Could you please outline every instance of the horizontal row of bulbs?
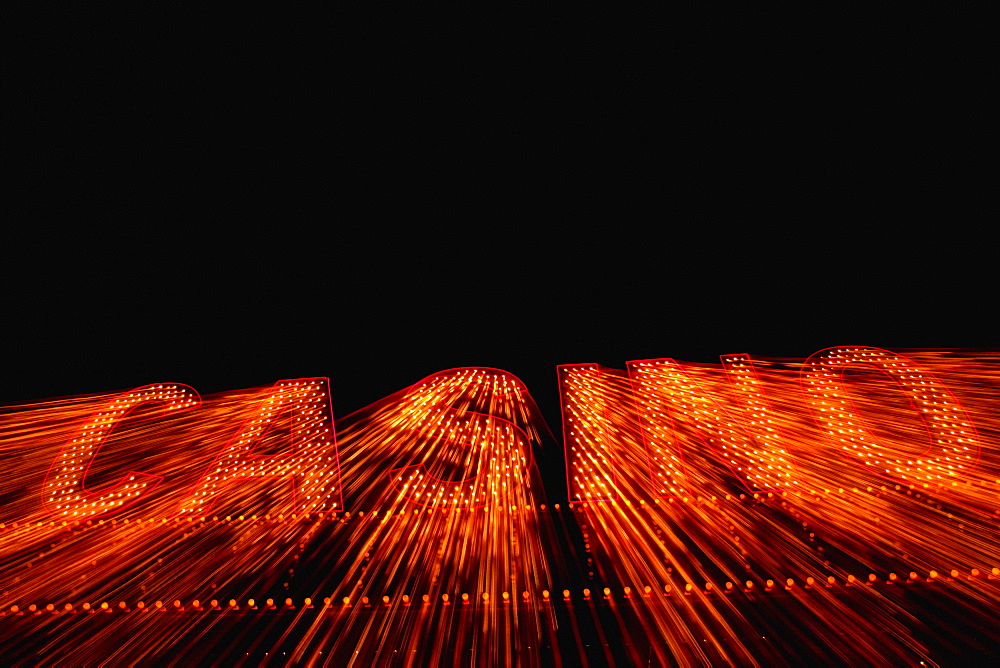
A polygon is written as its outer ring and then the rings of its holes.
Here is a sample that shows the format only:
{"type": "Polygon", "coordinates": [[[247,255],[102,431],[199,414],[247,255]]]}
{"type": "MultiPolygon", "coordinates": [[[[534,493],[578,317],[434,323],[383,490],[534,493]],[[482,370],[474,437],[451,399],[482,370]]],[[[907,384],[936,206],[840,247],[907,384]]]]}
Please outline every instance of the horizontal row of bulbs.
{"type": "MultiPolygon", "coordinates": [[[[805,588],[865,585],[911,583],[932,583],[938,581],[953,581],[964,578],[970,580],[982,578],[983,574],[979,569],[974,568],[966,575],[953,568],[946,577],[932,569],[925,578],[911,571],[905,581],[893,572],[882,582],[873,572],[864,579],[849,574],[841,583],[835,576],[829,576],[822,583],[811,576],[805,579],[805,588]]],[[[282,604],[270,597],[259,604],[251,597],[243,606],[234,598],[223,604],[216,598],[204,604],[198,598],[191,602],[190,609],[197,610],[252,609],[292,609],[296,607],[292,598],[286,598],[282,604]]],[[[77,611],[73,603],[66,603],[61,608],[51,603],[41,608],[35,603],[22,610],[16,603],[0,614],[72,612],[77,611]]],[[[142,600],[136,603],[134,610],[187,610],[181,600],[177,598],[170,607],[159,599],[149,608],[142,600]]],[[[799,585],[795,579],[787,578],[783,583],[767,578],[762,589],[767,592],[781,589],[790,590],[799,585]]],[[[679,592],[688,595],[695,591],[695,585],[688,583],[675,590],[672,585],[663,585],[662,592],[665,597],[679,592]]],[[[632,598],[634,593],[646,598],[653,596],[653,588],[647,585],[635,592],[627,585],[621,591],[623,598],[632,598]]],[[[84,612],[112,612],[115,608],[107,602],[96,605],[86,602],[79,607],[84,612]]],[[[366,607],[374,604],[368,595],[352,601],[351,597],[345,596],[339,602],[346,607],[356,603],[366,607]]],[[[741,588],[745,593],[759,589],[753,581],[747,580],[741,588]]],[[[1000,568],[994,567],[985,579],[1000,580],[1000,568]]],[[[719,591],[734,592],[738,586],[729,580],[719,591]]],[[[699,591],[703,593],[710,593],[718,589],[707,581],[699,591]]],[[[602,592],[605,599],[615,598],[615,592],[608,586],[602,592]]],[[[581,593],[585,600],[593,599],[595,593],[585,587],[581,593]]],[[[550,591],[545,589],[541,591],[541,600],[548,603],[552,598],[550,591]]],[[[563,601],[570,601],[574,597],[568,588],[561,591],[563,601]]],[[[503,591],[500,597],[501,602],[508,603],[512,600],[511,592],[503,591]]],[[[456,599],[467,605],[473,600],[467,592],[456,599]]],[[[490,593],[484,592],[477,598],[487,605],[491,600],[490,593]]],[[[335,605],[332,597],[325,597],[321,603],[325,608],[335,605]]],[[[313,600],[307,597],[302,600],[302,607],[314,608],[313,600]]],[[[124,600],[117,604],[118,611],[132,610],[124,600]]],[[[404,606],[413,602],[407,593],[399,598],[404,606]]],[[[423,594],[420,600],[423,604],[431,604],[431,594],[423,594]]],[[[453,598],[446,593],[440,596],[441,603],[448,604],[453,598]]],[[[387,606],[392,604],[391,596],[383,595],[380,602],[387,606]]],[[[528,603],[532,597],[528,591],[523,591],[520,598],[528,603]]]]}

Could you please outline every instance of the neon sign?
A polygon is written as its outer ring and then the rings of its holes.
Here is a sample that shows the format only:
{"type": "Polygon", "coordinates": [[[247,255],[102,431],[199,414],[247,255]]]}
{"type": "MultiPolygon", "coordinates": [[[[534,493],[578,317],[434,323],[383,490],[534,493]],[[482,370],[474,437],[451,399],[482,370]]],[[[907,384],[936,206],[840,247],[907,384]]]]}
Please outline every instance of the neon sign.
{"type": "MultiPolygon", "coordinates": [[[[584,502],[617,498],[623,491],[618,471],[626,460],[646,469],[646,480],[632,480],[630,493],[643,492],[665,500],[712,492],[690,476],[694,461],[728,468],[727,477],[751,493],[809,491],[784,428],[801,426],[777,419],[754,363],[747,355],[723,355],[720,359],[730,394],[707,385],[670,358],[629,362],[625,373],[600,368],[592,363],[558,367],[569,501],[584,502]]],[[[804,362],[798,376],[803,402],[813,421],[848,462],[892,483],[960,486],[975,473],[982,449],[972,419],[946,386],[924,368],[900,355],[876,348],[842,347],[820,351],[804,362]],[[926,450],[903,457],[885,446],[857,410],[844,372],[856,368],[872,370],[887,378],[910,404],[912,420],[920,425],[926,450]]],[[[398,407],[406,417],[382,435],[405,448],[416,443],[424,461],[404,462],[391,473],[391,485],[403,499],[428,507],[478,507],[497,502],[522,483],[531,458],[530,437],[513,418],[527,389],[515,376],[499,370],[467,368],[436,373],[407,389],[398,407]],[[444,478],[426,469],[435,460],[444,478]],[[478,411],[468,407],[478,400],[482,405],[478,411]]],[[[271,389],[176,506],[180,517],[208,515],[219,495],[240,495],[239,486],[288,481],[293,513],[329,513],[344,510],[340,466],[327,378],[282,380],[271,389]],[[261,455],[254,449],[279,419],[292,420],[283,452],[261,455]]],[[[115,485],[100,493],[87,489],[87,474],[110,433],[138,407],[153,403],[162,415],[199,409],[202,399],[189,385],[163,383],[134,389],[106,401],[60,450],[45,477],[42,496],[45,510],[57,520],[113,516],[153,491],[164,477],[152,471],[130,471],[115,485]]]]}
{"type": "MultiPolygon", "coordinates": [[[[125,643],[141,656],[146,636],[196,650],[204,628],[184,622],[153,631],[145,619],[189,615],[208,624],[225,615],[290,615],[287,625],[309,629],[293,646],[300,659],[314,650],[384,664],[400,651],[432,663],[441,658],[425,646],[434,618],[447,619],[459,643],[476,642],[468,629],[520,628],[524,647],[554,646],[560,628],[582,630],[574,616],[604,605],[631,647],[644,641],[662,664],[677,656],[743,663],[767,656],[747,607],[767,595],[795,602],[841,656],[910,662],[931,657],[905,625],[906,597],[893,592],[906,587],[955,586],[947,596],[972,596],[984,609],[1000,608],[1000,455],[995,404],[1000,385],[995,358],[925,352],[909,356],[875,348],[846,346],[823,350],[800,362],[722,355],[718,365],[691,365],[664,358],[632,361],[615,370],[585,363],[556,368],[567,497],[552,496],[540,472],[547,428],[525,384],[507,371],[474,367],[442,371],[336,422],[327,378],[284,379],[271,387],[204,396],[180,382],[152,384],[112,396],[70,398],[6,411],[1,453],[7,474],[0,511],[0,616],[14,626],[26,618],[119,617],[147,630],[125,643]],[[850,643],[837,629],[851,627],[850,643]]],[[[65,637],[85,663],[84,649],[111,646],[112,639],[76,626],[65,637]]],[[[260,645],[250,626],[244,635],[247,655],[261,657],[278,645],[260,645]]]]}
{"type": "MultiPolygon", "coordinates": [[[[672,359],[629,362],[627,382],[590,364],[561,366],[559,374],[571,500],[583,502],[610,499],[618,494],[616,461],[623,449],[643,452],[649,468],[648,487],[661,499],[692,495],[686,460],[694,450],[726,465],[730,473],[748,492],[803,491],[808,486],[781,431],[759,377],[747,355],[722,355],[722,367],[736,400],[731,411],[721,406],[722,392],[704,387],[672,359]]],[[[874,348],[844,347],[820,351],[806,361],[799,375],[804,400],[814,422],[852,465],[862,466],[875,475],[897,484],[928,483],[937,485],[964,482],[975,471],[981,448],[971,417],[943,384],[927,371],[900,355],[874,348]],[[849,394],[844,372],[851,368],[872,369],[890,380],[910,404],[911,416],[922,428],[926,451],[902,457],[886,448],[861,418],[849,394]]]]}

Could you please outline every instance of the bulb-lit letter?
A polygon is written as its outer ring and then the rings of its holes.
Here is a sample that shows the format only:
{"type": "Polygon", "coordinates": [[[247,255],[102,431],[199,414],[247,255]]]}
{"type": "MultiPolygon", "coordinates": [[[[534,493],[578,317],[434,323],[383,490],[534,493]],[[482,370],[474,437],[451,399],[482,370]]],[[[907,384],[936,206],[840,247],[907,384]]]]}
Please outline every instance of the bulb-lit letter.
{"type": "Polygon", "coordinates": [[[529,436],[511,421],[499,416],[516,417],[524,414],[522,402],[526,389],[518,378],[501,370],[482,368],[460,368],[435,373],[412,386],[403,398],[403,418],[393,430],[394,450],[406,453],[413,463],[391,471],[392,484],[405,498],[428,507],[474,508],[493,504],[524,486],[531,455],[529,436]]]}
{"type": "Polygon", "coordinates": [[[628,421],[612,419],[612,415],[628,408],[629,400],[623,398],[620,387],[616,387],[614,381],[619,379],[609,371],[591,363],[559,365],[557,369],[567,476],[567,488],[570,500],[576,502],[591,502],[617,498],[619,491],[619,458],[628,454],[625,431],[618,428],[628,421]]]}
{"type": "Polygon", "coordinates": [[[173,413],[201,405],[200,396],[192,387],[179,384],[157,384],[144,386],[118,396],[89,418],[81,430],[63,447],[50,468],[43,484],[43,505],[50,514],[65,518],[89,518],[119,510],[134,502],[162,481],[163,477],[131,470],[114,487],[102,493],[89,492],[86,487],[87,474],[100,449],[112,431],[133,409],[148,403],[158,403],[164,413],[173,413]]]}
{"type": "MultiPolygon", "coordinates": [[[[248,490],[248,485],[235,489],[236,481],[279,480],[286,479],[292,482],[292,508],[302,512],[335,512],[342,509],[342,492],[328,378],[310,378],[280,381],[260,404],[252,417],[245,422],[237,434],[223,449],[179,509],[181,517],[206,515],[222,492],[231,495],[248,490]],[[254,449],[282,416],[291,420],[289,452],[270,455],[256,454],[254,449]]],[[[248,491],[259,493],[259,484],[248,491]]]]}
{"type": "Polygon", "coordinates": [[[886,350],[869,347],[835,347],[816,352],[805,362],[801,379],[802,387],[816,422],[831,435],[851,460],[879,476],[909,483],[945,483],[963,478],[975,468],[980,454],[980,445],[971,419],[949,390],[934,377],[911,360],[886,350]],[[905,457],[892,452],[874,437],[864,423],[847,391],[844,373],[851,366],[873,369],[890,377],[909,400],[914,412],[922,422],[930,441],[927,450],[922,455],[905,457]]]}
{"type": "MultiPolygon", "coordinates": [[[[697,483],[704,488],[698,493],[711,493],[710,488],[719,482],[710,465],[688,466],[699,471],[696,480],[685,480],[680,464],[682,456],[690,462],[696,458],[706,462],[721,460],[748,491],[768,491],[783,488],[793,483],[790,457],[786,451],[768,438],[754,439],[748,430],[716,400],[711,389],[696,380],[673,359],[655,359],[631,362],[627,365],[634,384],[637,400],[646,430],[647,444],[656,492],[663,497],[692,492],[685,487],[697,483]],[[696,448],[697,440],[708,446],[708,450],[696,448]],[[687,446],[682,448],[672,445],[682,442],[687,446]]],[[[759,396],[758,413],[768,409],[746,356],[732,355],[721,358],[729,374],[740,373],[740,379],[731,379],[739,397],[745,401],[747,391],[759,396]]]]}

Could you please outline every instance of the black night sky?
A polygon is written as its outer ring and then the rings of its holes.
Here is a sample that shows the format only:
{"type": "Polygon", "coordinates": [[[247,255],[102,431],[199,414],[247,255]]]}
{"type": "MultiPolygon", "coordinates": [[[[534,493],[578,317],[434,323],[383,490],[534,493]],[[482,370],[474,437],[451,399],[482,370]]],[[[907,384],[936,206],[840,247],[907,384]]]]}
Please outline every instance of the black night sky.
{"type": "Polygon", "coordinates": [[[162,16],[132,16],[129,30],[93,17],[42,17],[25,26],[11,73],[14,86],[2,270],[4,377],[0,402],[9,405],[52,396],[115,390],[168,380],[191,384],[204,394],[306,376],[330,376],[336,414],[344,415],[443,368],[479,365],[503,368],[523,378],[557,430],[555,364],[590,361],[621,368],[626,360],[659,357],[711,362],[724,353],[795,357],[843,343],[890,347],[994,347],[990,238],[996,170],[981,146],[991,107],[982,75],[986,48],[960,17],[782,13],[577,17],[542,8],[521,16],[395,14],[330,17],[308,22],[287,45],[275,26],[257,17],[240,26],[177,36],[162,16]]]}

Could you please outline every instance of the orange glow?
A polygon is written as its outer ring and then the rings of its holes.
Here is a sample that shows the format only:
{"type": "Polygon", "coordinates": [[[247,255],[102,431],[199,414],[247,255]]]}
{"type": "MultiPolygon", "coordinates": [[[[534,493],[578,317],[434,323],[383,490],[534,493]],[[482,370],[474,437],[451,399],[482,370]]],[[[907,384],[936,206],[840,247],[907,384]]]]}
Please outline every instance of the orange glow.
{"type": "Polygon", "coordinates": [[[144,404],[152,403],[160,406],[163,412],[174,412],[198,407],[202,402],[197,392],[185,385],[171,384],[159,384],[138,388],[114,398],[93,415],[74,437],[60,451],[46,477],[43,487],[43,503],[51,515],[64,519],[94,517],[120,509],[135,501],[162,480],[161,476],[135,471],[131,471],[107,492],[98,494],[88,490],[86,483],[87,474],[99,451],[113,429],[132,410],[144,404]]]}
{"type": "Polygon", "coordinates": [[[184,516],[197,516],[207,514],[218,496],[224,492],[233,493],[233,482],[240,480],[271,479],[287,479],[293,482],[293,510],[304,512],[336,512],[342,508],[339,462],[330,403],[328,378],[280,381],[206,472],[190,495],[181,505],[179,513],[184,516]],[[291,421],[289,453],[267,455],[255,453],[255,447],[283,416],[291,421]]]}
{"type": "Polygon", "coordinates": [[[438,508],[478,508],[499,502],[510,494],[515,494],[522,485],[531,455],[528,435],[504,415],[511,417],[511,398],[526,390],[516,377],[501,371],[489,369],[457,369],[432,375],[411,387],[402,400],[401,415],[394,423],[393,438],[403,447],[413,444],[414,459],[424,458],[424,463],[408,464],[392,472],[392,483],[403,497],[423,506],[438,508]]]}
{"type": "Polygon", "coordinates": [[[6,474],[0,487],[0,634],[9,661],[86,663],[296,662],[323,665],[441,664],[456,660],[490,665],[669,664],[773,664],[825,656],[844,663],[932,663],[942,650],[930,613],[946,609],[955,643],[1000,642],[998,634],[983,625],[962,635],[963,626],[1000,609],[1000,419],[995,411],[1000,379],[997,354],[917,351],[903,354],[865,347],[837,347],[800,361],[723,355],[720,364],[684,364],[668,359],[629,361],[621,371],[590,364],[563,365],[557,370],[566,460],[552,456],[548,427],[523,382],[505,371],[476,367],[441,371],[334,423],[327,379],[310,378],[202,397],[186,385],[158,384],[119,394],[68,398],[6,408],[0,416],[0,451],[6,474]],[[551,487],[565,464],[568,500],[551,487]]]}

